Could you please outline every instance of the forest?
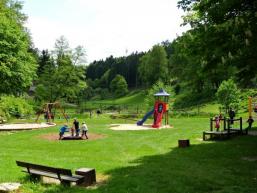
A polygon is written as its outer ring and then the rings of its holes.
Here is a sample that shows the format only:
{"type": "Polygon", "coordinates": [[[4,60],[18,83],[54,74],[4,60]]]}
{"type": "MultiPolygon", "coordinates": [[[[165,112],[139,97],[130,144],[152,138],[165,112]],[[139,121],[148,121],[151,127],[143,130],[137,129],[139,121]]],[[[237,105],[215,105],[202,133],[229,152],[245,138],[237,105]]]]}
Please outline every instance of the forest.
{"type": "Polygon", "coordinates": [[[256,50],[257,44],[257,0],[211,0],[207,1],[193,0],[184,0],[178,1],[178,8],[184,11],[183,21],[182,25],[190,26],[190,29],[172,41],[164,40],[145,52],[134,52],[126,56],[118,57],[110,56],[105,59],[86,63],[86,48],[79,45],[75,48],[71,48],[67,39],[63,36],[57,39],[53,50],[38,50],[33,44],[29,31],[24,24],[27,18],[22,11],[22,2],[9,0],[0,0],[0,78],[1,82],[0,93],[1,97],[0,106],[0,116],[9,116],[16,113],[21,108],[25,111],[30,108],[17,107],[18,103],[26,106],[27,101],[34,106],[47,102],[61,101],[78,104],[84,101],[119,97],[127,94],[132,90],[141,90],[145,93],[158,81],[172,88],[176,96],[175,106],[182,108],[200,101],[210,101],[214,99],[216,93],[222,82],[231,79],[241,89],[247,89],[256,88],[257,80],[257,54],[256,50]],[[16,106],[16,109],[6,110],[6,106],[16,106]]]}

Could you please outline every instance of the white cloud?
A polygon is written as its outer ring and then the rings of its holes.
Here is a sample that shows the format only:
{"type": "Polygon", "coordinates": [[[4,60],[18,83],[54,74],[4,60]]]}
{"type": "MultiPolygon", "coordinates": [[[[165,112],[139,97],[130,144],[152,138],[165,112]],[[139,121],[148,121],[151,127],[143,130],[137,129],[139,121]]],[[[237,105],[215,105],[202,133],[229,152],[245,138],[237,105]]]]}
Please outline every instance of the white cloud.
{"type": "Polygon", "coordinates": [[[181,23],[181,13],[176,6],[176,1],[166,0],[110,0],[106,1],[102,0],[66,0],[60,1],[61,5],[56,2],[59,7],[54,8],[55,4],[51,4],[51,10],[39,13],[29,8],[31,3],[37,3],[32,1],[27,0],[25,3],[27,13],[29,17],[27,26],[31,31],[35,46],[41,49],[52,48],[56,39],[62,35],[68,39],[72,47],[82,45],[86,47],[89,62],[99,59],[107,57],[111,54],[115,56],[125,55],[125,50],[128,49],[129,53],[136,51],[147,51],[155,44],[168,39],[171,40],[175,38],[176,34],[180,34],[184,30],[179,27],[181,23]]]}

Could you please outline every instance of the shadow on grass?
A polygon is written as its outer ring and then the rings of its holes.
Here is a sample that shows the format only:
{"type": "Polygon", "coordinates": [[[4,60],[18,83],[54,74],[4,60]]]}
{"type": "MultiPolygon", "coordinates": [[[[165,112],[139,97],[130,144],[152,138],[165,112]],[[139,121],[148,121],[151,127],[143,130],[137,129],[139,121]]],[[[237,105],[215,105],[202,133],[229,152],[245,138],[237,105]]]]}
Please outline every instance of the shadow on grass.
{"type": "Polygon", "coordinates": [[[249,156],[257,156],[257,138],[250,136],[236,137],[231,140],[219,142],[204,142],[198,145],[193,145],[188,148],[172,148],[167,154],[156,155],[143,157],[131,163],[130,167],[117,168],[106,173],[111,176],[107,183],[94,189],[89,189],[73,187],[69,188],[61,186],[48,186],[41,192],[48,193],[68,193],[73,192],[78,193],[82,192],[99,193],[160,193],[196,193],[207,192],[224,193],[257,192],[257,166],[256,161],[248,161],[242,158],[249,156]]]}

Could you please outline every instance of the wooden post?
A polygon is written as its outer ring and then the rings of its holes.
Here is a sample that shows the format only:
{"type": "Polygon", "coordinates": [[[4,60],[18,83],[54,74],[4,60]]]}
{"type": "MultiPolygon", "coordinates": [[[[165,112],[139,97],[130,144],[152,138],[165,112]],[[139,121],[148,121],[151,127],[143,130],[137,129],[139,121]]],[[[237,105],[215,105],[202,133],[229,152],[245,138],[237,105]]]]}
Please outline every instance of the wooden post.
{"type": "Polygon", "coordinates": [[[242,126],[242,117],[240,117],[240,133],[242,134],[243,133],[242,126]]]}
{"type": "Polygon", "coordinates": [[[40,112],[37,116],[35,123],[36,122],[37,123],[41,113],[40,112]]]}
{"type": "Polygon", "coordinates": [[[52,123],[50,110],[49,109],[49,105],[48,103],[46,109],[47,107],[47,117],[49,121],[49,123],[52,123]]]}
{"type": "Polygon", "coordinates": [[[230,135],[230,121],[232,120],[228,119],[228,134],[227,136],[229,139],[230,135]]]}
{"type": "Polygon", "coordinates": [[[167,125],[169,125],[169,119],[168,110],[167,113],[167,125]]]}
{"type": "Polygon", "coordinates": [[[225,132],[226,128],[226,117],[224,117],[224,127],[223,125],[224,129],[223,129],[225,132]]]}
{"type": "Polygon", "coordinates": [[[63,115],[67,122],[68,122],[68,120],[64,110],[61,108],[60,109],[63,115]]]}
{"type": "Polygon", "coordinates": [[[185,139],[187,140],[178,140],[178,146],[181,148],[189,147],[190,146],[190,142],[189,139],[185,139]]]}
{"type": "Polygon", "coordinates": [[[89,186],[95,183],[96,181],[96,173],[94,168],[81,168],[77,170],[76,169],[75,174],[84,176],[83,182],[81,182],[77,185],[84,186],[89,186]]]}
{"type": "Polygon", "coordinates": [[[252,97],[249,97],[248,100],[248,107],[249,117],[252,116],[252,110],[253,112],[252,107],[252,97]]]}
{"type": "Polygon", "coordinates": [[[213,131],[213,129],[212,118],[210,118],[210,130],[213,131]]]}

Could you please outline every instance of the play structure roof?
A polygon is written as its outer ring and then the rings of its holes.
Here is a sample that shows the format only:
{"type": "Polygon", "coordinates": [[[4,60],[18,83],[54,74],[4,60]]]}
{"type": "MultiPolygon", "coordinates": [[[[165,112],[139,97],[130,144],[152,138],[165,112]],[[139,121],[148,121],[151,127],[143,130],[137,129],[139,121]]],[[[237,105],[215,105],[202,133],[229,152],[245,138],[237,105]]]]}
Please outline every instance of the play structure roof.
{"type": "Polygon", "coordinates": [[[159,89],[161,90],[157,93],[153,95],[155,96],[169,96],[171,95],[167,93],[164,89],[159,89]]]}

